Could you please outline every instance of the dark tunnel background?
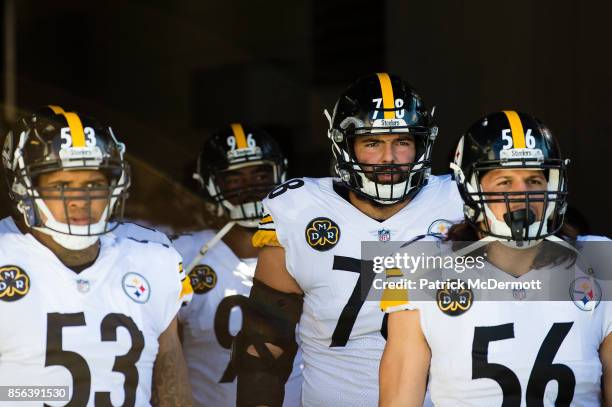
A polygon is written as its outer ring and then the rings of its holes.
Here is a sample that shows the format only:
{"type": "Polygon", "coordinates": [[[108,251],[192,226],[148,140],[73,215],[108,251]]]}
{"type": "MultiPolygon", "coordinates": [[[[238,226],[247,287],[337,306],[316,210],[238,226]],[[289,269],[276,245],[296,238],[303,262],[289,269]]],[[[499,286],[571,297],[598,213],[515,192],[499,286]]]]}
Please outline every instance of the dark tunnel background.
{"type": "MultiPolygon", "coordinates": [[[[490,111],[514,109],[534,114],[550,127],[559,140],[565,157],[570,158],[570,202],[595,234],[612,235],[612,218],[606,215],[610,197],[608,160],[612,152],[612,56],[610,52],[612,3],[549,0],[508,2],[431,0],[343,1],[318,0],[268,1],[123,0],[42,2],[31,0],[3,0],[3,11],[14,5],[15,39],[10,50],[6,48],[7,30],[3,30],[2,104],[6,104],[5,58],[13,52],[16,69],[16,105],[21,113],[52,103],[89,114],[111,125],[127,145],[135,172],[134,206],[133,217],[178,227],[201,221],[195,213],[201,209],[190,176],[199,147],[210,130],[231,121],[244,121],[267,129],[280,143],[290,159],[290,176],[328,176],[330,153],[323,108],[331,109],[340,91],[360,75],[383,70],[398,74],[415,87],[429,106],[435,105],[440,134],[434,149],[434,173],[447,172],[447,158],[457,138],[472,122],[490,111]],[[169,210],[167,203],[175,199],[184,203],[183,209],[169,210]]],[[[0,212],[8,212],[8,199],[1,199],[0,212]]]]}

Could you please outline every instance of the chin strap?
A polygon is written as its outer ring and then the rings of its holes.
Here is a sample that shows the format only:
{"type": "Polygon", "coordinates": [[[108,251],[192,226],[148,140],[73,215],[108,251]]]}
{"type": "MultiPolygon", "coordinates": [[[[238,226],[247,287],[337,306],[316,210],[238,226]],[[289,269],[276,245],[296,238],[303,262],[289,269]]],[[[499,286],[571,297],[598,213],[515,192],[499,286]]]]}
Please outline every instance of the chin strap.
{"type": "Polygon", "coordinates": [[[529,226],[535,222],[535,213],[531,209],[525,208],[509,212],[506,212],[503,216],[505,223],[510,229],[512,237],[512,240],[516,241],[518,246],[523,246],[524,232],[525,231],[529,232],[529,226]]]}
{"type": "Polygon", "coordinates": [[[197,264],[198,265],[201,260],[207,252],[219,242],[231,229],[236,223],[235,221],[230,221],[222,228],[216,233],[214,237],[205,243],[200,249],[198,253],[186,269],[187,276],[197,264]]]}

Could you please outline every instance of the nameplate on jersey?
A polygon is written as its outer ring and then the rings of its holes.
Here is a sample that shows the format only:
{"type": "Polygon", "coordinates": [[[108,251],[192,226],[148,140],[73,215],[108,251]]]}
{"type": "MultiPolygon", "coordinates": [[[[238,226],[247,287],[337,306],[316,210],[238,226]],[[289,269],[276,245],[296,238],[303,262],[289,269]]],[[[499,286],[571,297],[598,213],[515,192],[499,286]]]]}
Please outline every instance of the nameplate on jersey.
{"type": "Polygon", "coordinates": [[[332,249],[338,243],[340,236],[340,228],[335,222],[328,218],[323,217],[319,217],[310,221],[305,228],[305,238],[308,245],[312,248],[318,251],[326,251],[332,249]]]}
{"type": "Polygon", "coordinates": [[[16,301],[26,296],[30,289],[30,279],[28,275],[24,270],[17,266],[10,265],[0,267],[0,300],[8,302],[16,301]]]}
{"type": "Polygon", "coordinates": [[[124,291],[126,295],[134,301],[138,303],[142,304],[146,303],[149,299],[151,294],[151,290],[149,282],[141,275],[137,273],[133,272],[129,272],[124,275],[122,282],[122,286],[124,291]]]}
{"type": "Polygon", "coordinates": [[[194,293],[199,294],[204,294],[208,292],[216,286],[217,280],[217,275],[215,271],[208,265],[201,264],[195,266],[189,273],[190,280],[194,293]]]}
{"type": "Polygon", "coordinates": [[[463,314],[471,308],[474,300],[474,296],[472,291],[463,280],[449,280],[444,282],[447,286],[438,290],[436,296],[438,308],[445,314],[451,316],[458,316],[463,314]]]}

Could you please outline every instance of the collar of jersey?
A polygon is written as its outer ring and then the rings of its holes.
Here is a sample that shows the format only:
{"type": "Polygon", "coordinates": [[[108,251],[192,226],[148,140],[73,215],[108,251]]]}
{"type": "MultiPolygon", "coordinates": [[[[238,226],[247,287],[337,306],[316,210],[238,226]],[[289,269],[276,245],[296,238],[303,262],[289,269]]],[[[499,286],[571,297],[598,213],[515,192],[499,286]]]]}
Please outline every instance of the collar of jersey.
{"type": "Polygon", "coordinates": [[[383,221],[372,218],[362,212],[337,192],[334,187],[334,181],[340,181],[336,178],[329,177],[319,184],[321,189],[326,191],[334,196],[337,201],[350,208],[353,214],[349,214],[348,218],[353,219],[357,216],[361,219],[367,219],[373,228],[389,227],[396,225],[409,226],[414,221],[418,220],[427,208],[425,204],[421,204],[426,200],[426,195],[435,195],[441,184],[437,177],[431,176],[428,184],[423,187],[419,192],[406,206],[389,218],[383,221]]]}

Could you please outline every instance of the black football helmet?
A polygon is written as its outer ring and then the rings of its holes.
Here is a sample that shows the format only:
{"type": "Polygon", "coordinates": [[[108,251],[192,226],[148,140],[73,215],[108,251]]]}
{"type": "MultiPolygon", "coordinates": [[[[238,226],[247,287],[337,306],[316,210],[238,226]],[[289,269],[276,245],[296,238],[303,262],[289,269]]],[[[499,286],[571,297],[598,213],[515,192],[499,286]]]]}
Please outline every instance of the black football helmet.
{"type": "Polygon", "coordinates": [[[330,122],[328,135],[332,143],[332,150],[336,163],[336,172],[346,186],[357,193],[367,198],[383,204],[392,204],[414,196],[426,183],[431,170],[431,148],[439,130],[433,123],[432,116],[417,93],[399,77],[385,73],[378,73],[360,78],[346,89],[336,103],[331,117],[325,112],[330,122]],[[359,163],[353,149],[355,137],[363,135],[381,135],[390,133],[410,134],[414,139],[416,150],[416,161],[409,163],[373,164],[359,163]],[[400,175],[401,182],[388,184],[377,182],[379,175],[400,175]]]}
{"type": "Polygon", "coordinates": [[[239,224],[246,227],[257,227],[259,220],[263,214],[263,207],[261,201],[269,191],[286,179],[287,161],[275,140],[263,130],[238,123],[233,123],[213,132],[204,144],[198,157],[197,168],[193,176],[205,191],[210,199],[216,204],[220,214],[225,213],[239,224]],[[273,182],[252,185],[229,190],[221,188],[219,181],[224,172],[257,165],[269,165],[273,175],[273,182]],[[231,200],[238,201],[238,204],[232,204],[231,200]]]}
{"type": "Polygon", "coordinates": [[[61,245],[71,250],[79,250],[89,246],[97,241],[98,235],[112,231],[110,219],[113,214],[120,219],[130,183],[129,168],[124,158],[125,148],[124,144],[117,141],[110,127],[103,127],[94,119],[72,112],[67,112],[58,106],[47,106],[26,117],[20,119],[4,138],[2,157],[4,171],[10,195],[17,213],[22,214],[26,225],[50,235],[61,245]],[[57,222],[44,200],[63,200],[64,210],[68,214],[68,200],[84,200],[88,202],[88,209],[91,215],[91,201],[102,199],[109,201],[97,223],[83,225],[57,222]],[[37,181],[40,175],[58,171],[74,171],[76,170],[97,170],[106,175],[109,185],[104,187],[92,186],[75,188],[62,186],[58,187],[40,187],[37,181]]]}
{"type": "Polygon", "coordinates": [[[454,171],[455,179],[464,202],[464,213],[467,221],[486,235],[492,236],[504,241],[513,241],[524,247],[523,242],[536,242],[559,231],[563,224],[564,215],[567,205],[567,165],[570,161],[562,159],[559,146],[548,128],[531,115],[514,111],[503,111],[487,115],[473,124],[459,140],[451,167],[454,171]],[[547,179],[546,191],[483,192],[480,181],[485,172],[496,169],[537,169],[543,171],[547,179]],[[507,210],[503,222],[497,219],[489,207],[490,203],[505,203],[507,210]],[[528,208],[530,202],[543,202],[544,208],[540,219],[536,219],[536,214],[528,208]],[[510,204],[518,202],[524,203],[523,209],[511,211],[510,204]]]}

